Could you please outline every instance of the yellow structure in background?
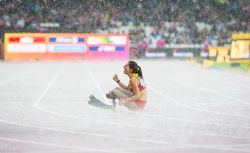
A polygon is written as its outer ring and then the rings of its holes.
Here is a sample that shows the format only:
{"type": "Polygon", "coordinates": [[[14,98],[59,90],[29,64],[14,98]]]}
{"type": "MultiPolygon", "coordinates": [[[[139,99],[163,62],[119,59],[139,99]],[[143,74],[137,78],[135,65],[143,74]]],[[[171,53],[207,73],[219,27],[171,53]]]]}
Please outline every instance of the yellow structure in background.
{"type": "Polygon", "coordinates": [[[1,38],[0,40],[0,60],[3,56],[3,45],[1,41],[1,38]]]}
{"type": "Polygon", "coordinates": [[[246,34],[232,34],[231,50],[230,55],[231,59],[249,59],[250,55],[250,33],[246,34]]]}
{"type": "Polygon", "coordinates": [[[250,58],[250,33],[246,33],[248,34],[232,34],[232,37],[231,46],[228,47],[222,46],[209,47],[208,51],[209,53],[209,57],[214,57],[216,58],[216,62],[220,63],[223,62],[230,62],[230,60],[249,60],[250,58]]]}
{"type": "Polygon", "coordinates": [[[206,68],[210,67],[214,65],[214,61],[213,60],[209,60],[205,59],[204,61],[203,59],[202,67],[206,68]]]}
{"type": "Polygon", "coordinates": [[[217,63],[234,63],[247,64],[248,66],[248,70],[250,73],[250,33],[245,33],[247,34],[232,34],[231,39],[232,39],[231,44],[231,46],[221,46],[209,47],[208,50],[209,59],[204,60],[203,62],[203,66],[205,67],[209,67],[217,63]]]}
{"type": "Polygon", "coordinates": [[[229,63],[230,61],[230,47],[218,46],[216,47],[209,47],[209,57],[214,57],[216,58],[216,62],[219,63],[225,63],[223,62],[229,63]]]}

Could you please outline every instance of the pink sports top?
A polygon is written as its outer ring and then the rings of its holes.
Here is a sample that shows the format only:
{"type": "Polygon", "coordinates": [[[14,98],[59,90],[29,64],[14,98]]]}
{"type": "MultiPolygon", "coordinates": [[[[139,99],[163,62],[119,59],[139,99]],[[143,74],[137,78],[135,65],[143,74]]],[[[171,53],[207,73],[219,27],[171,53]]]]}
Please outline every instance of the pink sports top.
{"type": "MultiPolygon", "coordinates": [[[[145,84],[143,79],[139,77],[135,77],[139,80],[138,89],[139,87],[139,91],[141,91],[146,88],[146,84],[145,84]]],[[[130,83],[128,86],[129,86],[129,89],[132,93],[133,91],[131,87],[130,88],[130,83]]]]}

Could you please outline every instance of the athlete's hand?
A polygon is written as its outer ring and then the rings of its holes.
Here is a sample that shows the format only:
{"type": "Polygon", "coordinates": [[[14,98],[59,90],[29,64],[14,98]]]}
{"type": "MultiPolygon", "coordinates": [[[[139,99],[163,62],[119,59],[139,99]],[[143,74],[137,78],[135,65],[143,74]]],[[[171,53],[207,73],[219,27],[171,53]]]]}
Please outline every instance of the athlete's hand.
{"type": "Polygon", "coordinates": [[[115,81],[118,81],[119,79],[117,75],[115,74],[113,77],[114,82],[115,81]]]}

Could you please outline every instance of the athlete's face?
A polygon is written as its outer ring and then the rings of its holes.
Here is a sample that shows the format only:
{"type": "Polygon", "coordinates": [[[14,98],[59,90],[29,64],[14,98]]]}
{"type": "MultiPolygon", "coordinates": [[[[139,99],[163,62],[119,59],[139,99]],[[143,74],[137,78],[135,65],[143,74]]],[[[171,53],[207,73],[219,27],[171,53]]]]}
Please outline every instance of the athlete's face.
{"type": "Polygon", "coordinates": [[[125,74],[129,75],[131,72],[131,70],[129,66],[129,64],[128,62],[125,66],[124,64],[124,74],[125,74]]]}

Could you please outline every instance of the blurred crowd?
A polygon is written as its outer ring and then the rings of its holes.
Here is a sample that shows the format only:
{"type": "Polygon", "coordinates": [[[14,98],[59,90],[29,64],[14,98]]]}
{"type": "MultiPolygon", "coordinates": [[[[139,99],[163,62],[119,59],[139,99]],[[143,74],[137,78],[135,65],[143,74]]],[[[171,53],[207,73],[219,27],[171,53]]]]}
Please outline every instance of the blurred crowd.
{"type": "Polygon", "coordinates": [[[165,44],[201,44],[224,45],[230,43],[230,37],[232,33],[243,33],[250,32],[250,26],[249,22],[250,16],[250,4],[248,0],[179,0],[175,1],[169,0],[76,0],[72,1],[44,0],[35,1],[31,0],[21,1],[23,0],[12,1],[0,0],[0,32],[64,32],[99,33],[129,33],[131,39],[132,45],[139,46],[164,47],[165,44]]]}

